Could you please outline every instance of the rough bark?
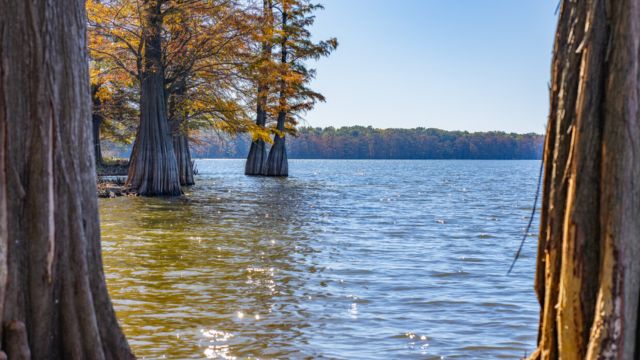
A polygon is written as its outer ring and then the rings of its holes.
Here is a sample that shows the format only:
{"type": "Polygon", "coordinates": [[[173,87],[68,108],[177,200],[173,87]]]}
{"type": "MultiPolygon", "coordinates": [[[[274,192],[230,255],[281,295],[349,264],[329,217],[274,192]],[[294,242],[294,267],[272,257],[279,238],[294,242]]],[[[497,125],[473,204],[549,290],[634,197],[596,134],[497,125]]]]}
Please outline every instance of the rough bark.
{"type": "MultiPolygon", "coordinates": [[[[264,175],[266,168],[266,145],[264,139],[256,139],[252,141],[245,166],[245,175],[264,175]]],[[[264,82],[264,77],[269,76],[265,73],[265,69],[260,68],[260,78],[258,82],[256,114],[256,124],[261,127],[266,127],[267,113],[266,109],[269,90],[269,86],[264,82]]],[[[271,29],[273,21],[272,16],[272,0],[263,0],[263,14],[266,28],[271,29]]],[[[264,39],[262,45],[262,61],[269,61],[272,55],[272,47],[269,39],[264,39]]]]}
{"type": "Polygon", "coordinates": [[[162,25],[161,0],[154,1],[148,0],[143,3],[143,67],[141,75],[140,122],[131,156],[128,177],[126,185],[140,195],[149,196],[176,196],[182,194],[178,172],[177,161],[172,142],[172,137],[167,118],[167,114],[164,87],[165,82],[162,61],[162,44],[161,37],[162,25]]]}
{"type": "Polygon", "coordinates": [[[0,298],[2,322],[2,346],[10,359],[129,359],[134,357],[119,327],[108,295],[102,266],[91,127],[91,107],[86,44],[86,18],[83,1],[0,0],[0,123],[0,207],[0,298]]]}
{"type": "Polygon", "coordinates": [[[639,83],[640,0],[603,1],[591,0],[577,2],[566,0],[562,4],[559,20],[552,69],[551,109],[545,145],[545,179],[535,288],[542,306],[538,349],[532,354],[531,359],[631,359],[639,356],[637,318],[640,281],[640,188],[635,180],[640,177],[640,163],[638,142],[640,138],[639,83]]]}

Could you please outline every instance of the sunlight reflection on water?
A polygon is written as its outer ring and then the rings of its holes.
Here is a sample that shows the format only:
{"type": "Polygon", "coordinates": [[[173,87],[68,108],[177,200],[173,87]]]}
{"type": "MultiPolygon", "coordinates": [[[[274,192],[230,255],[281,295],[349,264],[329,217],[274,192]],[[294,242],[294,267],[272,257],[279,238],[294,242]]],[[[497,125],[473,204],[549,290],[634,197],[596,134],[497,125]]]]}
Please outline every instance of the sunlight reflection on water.
{"type": "Polygon", "coordinates": [[[535,346],[538,307],[532,289],[536,239],[530,239],[512,276],[505,275],[530,211],[539,162],[526,161],[291,161],[292,178],[284,179],[243,177],[243,160],[199,160],[198,184],[179,199],[116,198],[100,200],[104,256],[107,280],[120,321],[138,357],[182,359],[311,358],[367,359],[379,358],[458,359],[517,358],[535,346]]]}

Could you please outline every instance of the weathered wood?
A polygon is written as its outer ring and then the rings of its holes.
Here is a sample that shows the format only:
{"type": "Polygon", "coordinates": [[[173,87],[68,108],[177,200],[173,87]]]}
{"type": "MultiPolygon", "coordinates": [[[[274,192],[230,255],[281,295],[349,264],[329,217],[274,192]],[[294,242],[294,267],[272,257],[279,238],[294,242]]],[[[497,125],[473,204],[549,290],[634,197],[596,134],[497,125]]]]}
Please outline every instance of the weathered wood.
{"type": "Polygon", "coordinates": [[[640,176],[640,162],[638,140],[640,136],[640,63],[640,0],[627,0],[612,2],[589,0],[576,2],[567,0],[562,3],[557,33],[552,71],[551,112],[545,145],[545,177],[536,287],[542,305],[539,344],[531,359],[631,359],[639,356],[637,318],[640,282],[640,187],[636,181],[640,176]]]}
{"type": "Polygon", "coordinates": [[[86,17],[83,1],[0,0],[0,126],[1,134],[0,159],[4,173],[0,171],[0,221],[7,221],[0,228],[0,279],[6,255],[6,287],[0,287],[3,329],[2,345],[11,358],[58,359],[132,359],[133,355],[118,324],[108,295],[102,267],[96,188],[95,163],[92,140],[91,107],[86,40],[86,17]],[[25,346],[31,355],[26,355],[25,346]]]}

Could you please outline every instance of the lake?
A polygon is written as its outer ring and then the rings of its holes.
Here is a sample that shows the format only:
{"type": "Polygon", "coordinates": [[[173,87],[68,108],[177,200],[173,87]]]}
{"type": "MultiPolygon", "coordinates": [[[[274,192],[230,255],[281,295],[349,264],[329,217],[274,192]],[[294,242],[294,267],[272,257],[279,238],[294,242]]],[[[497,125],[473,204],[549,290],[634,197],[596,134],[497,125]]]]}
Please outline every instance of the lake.
{"type": "MultiPolygon", "coordinates": [[[[290,160],[290,178],[244,177],[244,160],[198,160],[197,185],[187,190],[184,197],[172,199],[126,197],[100,200],[103,252],[108,285],[119,319],[138,358],[282,359],[291,358],[368,359],[518,359],[535,348],[539,308],[533,289],[536,237],[530,236],[511,276],[506,274],[526,227],[534,199],[539,161],[406,161],[290,160]]],[[[530,232],[538,230],[537,218],[530,232]]]]}

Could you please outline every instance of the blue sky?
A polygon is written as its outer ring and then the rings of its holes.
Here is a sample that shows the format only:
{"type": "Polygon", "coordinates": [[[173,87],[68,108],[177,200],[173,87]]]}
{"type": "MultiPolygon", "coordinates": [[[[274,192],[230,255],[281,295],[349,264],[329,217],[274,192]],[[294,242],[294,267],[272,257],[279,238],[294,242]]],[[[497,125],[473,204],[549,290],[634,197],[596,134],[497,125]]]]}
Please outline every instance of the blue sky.
{"type": "Polygon", "coordinates": [[[317,126],[369,125],[382,128],[395,127],[431,127],[453,130],[483,131],[494,130],[543,133],[548,113],[548,87],[551,53],[556,20],[557,0],[320,0],[326,10],[318,12],[314,32],[318,39],[336,36],[341,44],[337,51],[317,64],[318,74],[313,86],[327,97],[327,101],[306,115],[306,125],[317,126]]]}

